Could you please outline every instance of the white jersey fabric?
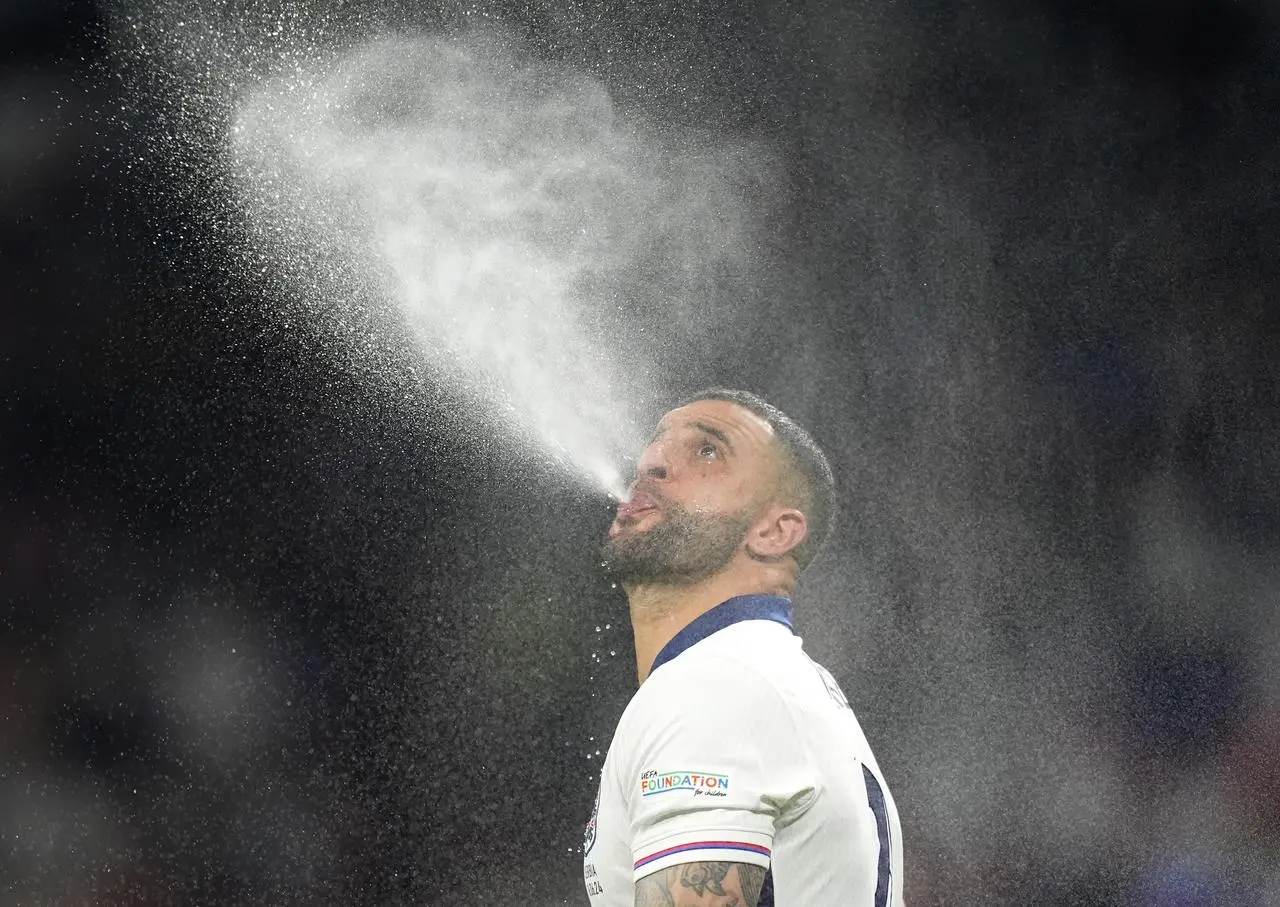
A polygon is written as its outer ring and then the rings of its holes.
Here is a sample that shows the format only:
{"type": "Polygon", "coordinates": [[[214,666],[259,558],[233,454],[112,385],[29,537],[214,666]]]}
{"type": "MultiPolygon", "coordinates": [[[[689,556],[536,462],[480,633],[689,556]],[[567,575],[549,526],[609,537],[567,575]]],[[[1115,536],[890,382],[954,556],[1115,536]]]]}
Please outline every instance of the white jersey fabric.
{"type": "Polygon", "coordinates": [[[902,907],[903,862],[901,831],[896,808],[860,725],[831,675],[806,655],[792,630],[790,601],[772,596],[741,596],[719,605],[682,630],[660,653],[650,674],[621,716],[602,770],[595,811],[584,835],[584,876],[592,907],[633,907],[635,881],[672,865],[702,861],[748,862],[768,869],[760,907],[902,907]]]}

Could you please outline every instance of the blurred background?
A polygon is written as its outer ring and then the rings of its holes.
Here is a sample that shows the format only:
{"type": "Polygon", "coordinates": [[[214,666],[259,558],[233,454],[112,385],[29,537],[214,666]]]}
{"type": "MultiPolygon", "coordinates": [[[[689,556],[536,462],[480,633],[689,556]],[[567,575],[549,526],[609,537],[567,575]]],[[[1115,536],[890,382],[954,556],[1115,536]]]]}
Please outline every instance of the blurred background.
{"type": "MultiPolygon", "coordinates": [[[[367,32],[394,27],[450,37],[485,21],[542,59],[598,81],[620,118],[750,140],[773,155],[761,292],[725,317],[733,337],[669,373],[649,409],[713,381],[761,392],[811,428],[835,463],[845,510],[840,532],[797,596],[798,632],[847,690],[897,800],[904,825],[909,905],[1280,905],[1280,308],[1277,304],[1280,148],[1280,11],[1262,0],[969,3],[580,3],[273,5],[295,18],[359,17],[367,32]]],[[[608,739],[635,683],[625,602],[596,568],[609,502],[471,427],[465,401],[446,385],[417,391],[411,408],[234,268],[236,234],[202,200],[221,191],[198,147],[172,141],[210,97],[181,96],[118,49],[122,15],[81,0],[8,0],[0,16],[0,603],[0,904],[583,904],[580,846],[608,739]]]]}

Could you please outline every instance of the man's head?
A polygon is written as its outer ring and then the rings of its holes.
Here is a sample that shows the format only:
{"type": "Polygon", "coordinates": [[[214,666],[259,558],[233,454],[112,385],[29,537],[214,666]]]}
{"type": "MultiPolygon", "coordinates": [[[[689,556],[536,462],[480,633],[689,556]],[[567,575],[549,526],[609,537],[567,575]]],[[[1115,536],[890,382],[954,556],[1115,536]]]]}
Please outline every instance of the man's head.
{"type": "Polygon", "coordinates": [[[743,570],[766,564],[793,579],[817,554],[829,533],[835,510],[834,480],[827,459],[808,434],[780,410],[755,395],[741,391],[714,388],[691,396],[662,418],[653,441],[640,458],[630,500],[620,508],[602,552],[612,573],[626,584],[686,585],[700,582],[740,564],[743,570]]]}

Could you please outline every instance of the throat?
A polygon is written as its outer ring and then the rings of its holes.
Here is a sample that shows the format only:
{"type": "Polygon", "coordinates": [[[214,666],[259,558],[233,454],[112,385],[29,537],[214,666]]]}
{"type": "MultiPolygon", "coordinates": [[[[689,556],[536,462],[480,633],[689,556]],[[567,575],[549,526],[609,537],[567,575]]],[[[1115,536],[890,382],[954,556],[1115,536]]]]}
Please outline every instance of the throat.
{"type": "Polygon", "coordinates": [[[665,646],[683,629],[703,614],[731,598],[745,594],[785,594],[762,588],[739,588],[740,584],[729,582],[730,576],[720,575],[706,582],[687,586],[653,585],[626,585],[635,644],[638,682],[643,683],[650,674],[654,661],[665,646]]]}

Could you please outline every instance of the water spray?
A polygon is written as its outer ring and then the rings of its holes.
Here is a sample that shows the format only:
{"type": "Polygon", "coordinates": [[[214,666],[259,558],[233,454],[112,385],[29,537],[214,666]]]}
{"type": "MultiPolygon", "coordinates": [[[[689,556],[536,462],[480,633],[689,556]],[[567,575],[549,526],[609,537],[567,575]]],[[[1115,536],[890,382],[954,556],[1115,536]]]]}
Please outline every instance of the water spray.
{"type": "Polygon", "coordinates": [[[645,318],[669,314],[680,298],[647,299],[638,313],[622,302],[635,296],[636,269],[659,249],[679,250],[671,268],[690,292],[709,285],[709,276],[739,239],[737,200],[722,165],[711,156],[663,146],[617,118],[602,84],[569,71],[529,62],[489,35],[460,41],[425,37],[378,40],[326,63],[260,84],[240,98],[231,128],[228,159],[242,203],[267,254],[300,263],[297,285],[331,316],[352,304],[331,275],[357,280],[371,298],[388,299],[415,355],[425,358],[440,378],[464,389],[494,432],[542,454],[614,500],[625,494],[620,465],[643,446],[642,408],[664,383],[652,367],[663,353],[645,333],[645,318]]]}
{"type": "MultiPolygon", "coordinates": [[[[298,316],[384,388],[406,388],[405,374],[426,375],[418,388],[445,387],[471,440],[487,439],[518,455],[531,452],[604,495],[621,497],[625,462],[643,447],[655,406],[725,345],[724,318],[739,310],[764,265],[755,231],[761,222],[758,190],[776,181],[759,146],[706,132],[642,122],[618,109],[601,79],[532,55],[515,35],[494,27],[451,34],[403,31],[391,36],[352,8],[316,9],[269,3],[240,9],[176,0],[118,0],[112,18],[120,55],[145,76],[146,103],[162,107],[170,131],[157,134],[158,163],[176,169],[174,183],[218,185],[232,207],[223,217],[244,240],[245,268],[256,290],[270,274],[263,300],[298,316]]],[[[205,217],[209,200],[192,198],[192,215],[205,217]]],[[[406,394],[403,399],[408,417],[419,405],[406,394]]]]}

